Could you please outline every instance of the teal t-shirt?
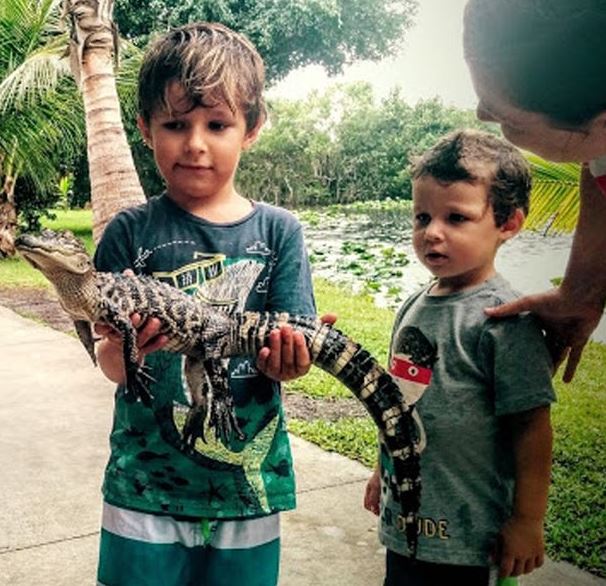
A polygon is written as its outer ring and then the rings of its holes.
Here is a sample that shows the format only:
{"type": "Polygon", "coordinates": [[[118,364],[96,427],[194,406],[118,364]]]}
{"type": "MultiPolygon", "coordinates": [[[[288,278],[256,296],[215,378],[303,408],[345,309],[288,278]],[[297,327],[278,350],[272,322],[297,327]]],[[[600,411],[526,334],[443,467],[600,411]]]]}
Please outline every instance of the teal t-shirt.
{"type": "MultiPolygon", "coordinates": [[[[490,551],[504,522],[511,514],[515,478],[513,438],[504,416],[548,405],[555,400],[551,379],[552,364],[538,323],[529,314],[501,320],[487,318],[484,308],[501,304],[518,296],[504,279],[498,275],[478,287],[447,296],[430,296],[426,287],[405,302],[396,317],[390,349],[390,368],[408,402],[416,404],[420,437],[422,490],[419,517],[418,558],[428,562],[461,565],[488,566],[490,551]]],[[[388,455],[382,450],[382,491],[380,539],[388,548],[404,555],[408,553],[405,537],[398,527],[398,508],[393,501],[388,486],[391,466],[388,455]]]]}
{"type": "MultiPolygon", "coordinates": [[[[214,430],[205,430],[206,443],[198,439],[193,450],[185,448],[182,439],[183,424],[190,405],[190,397],[183,379],[183,356],[161,351],[146,357],[146,365],[151,367],[153,403],[151,408],[124,400],[124,388],[117,387],[113,426],[110,437],[110,458],[106,468],[103,490],[105,499],[114,505],[148,512],[208,518],[245,518],[295,507],[295,487],[291,452],[280,398],[280,385],[259,373],[255,367],[256,356],[230,359],[228,364],[230,389],[235,401],[237,420],[246,437],[240,441],[235,435],[225,442],[215,438],[214,430]]],[[[119,213],[107,227],[96,253],[95,263],[98,270],[116,272],[131,268],[138,274],[148,274],[226,311],[283,311],[308,315],[315,315],[309,263],[299,222],[287,211],[263,203],[254,203],[251,213],[237,222],[226,224],[211,223],[188,213],[163,196],[150,199],[145,205],[119,213]]]]}

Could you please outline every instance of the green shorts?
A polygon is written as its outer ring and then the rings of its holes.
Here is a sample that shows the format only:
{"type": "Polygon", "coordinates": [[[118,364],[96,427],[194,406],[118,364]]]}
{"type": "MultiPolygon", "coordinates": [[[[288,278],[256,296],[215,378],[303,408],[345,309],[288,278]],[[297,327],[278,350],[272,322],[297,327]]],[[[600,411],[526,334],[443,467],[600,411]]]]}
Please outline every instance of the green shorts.
{"type": "Polygon", "coordinates": [[[275,586],[278,582],[280,550],[280,531],[279,514],[244,520],[208,521],[178,520],[170,516],[154,515],[120,508],[104,503],[98,571],[98,586],[275,586]]]}

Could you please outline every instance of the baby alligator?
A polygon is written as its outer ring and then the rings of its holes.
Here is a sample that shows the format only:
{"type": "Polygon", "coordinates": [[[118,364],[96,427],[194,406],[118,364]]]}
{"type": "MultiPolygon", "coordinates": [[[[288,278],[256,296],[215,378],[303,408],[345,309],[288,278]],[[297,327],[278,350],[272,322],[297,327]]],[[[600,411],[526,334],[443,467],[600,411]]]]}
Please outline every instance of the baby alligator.
{"type": "Polygon", "coordinates": [[[411,408],[405,403],[398,386],[370,353],[337,329],[313,317],[280,313],[241,312],[230,315],[149,276],[130,276],[96,271],[83,245],[71,233],[46,230],[39,235],[23,234],[16,241],[16,247],[23,257],[44,274],[56,289],[61,305],[74,321],[77,334],[96,364],[92,323],[103,321],[122,334],[127,398],[151,405],[150,383],[154,381],[137,359],[136,332],[129,317],[134,313],[158,318],[169,341],[163,350],[185,355],[184,374],[193,401],[184,429],[185,441],[190,445],[203,438],[204,421],[219,435],[226,437],[233,432],[241,434],[235,417],[233,399],[229,391],[228,380],[220,359],[234,356],[255,355],[266,344],[271,330],[286,324],[303,333],[313,363],[339,380],[362,402],[380,431],[381,439],[391,455],[394,467],[391,487],[401,507],[401,523],[405,528],[409,547],[414,554],[416,546],[420,483],[418,439],[411,408]]]}

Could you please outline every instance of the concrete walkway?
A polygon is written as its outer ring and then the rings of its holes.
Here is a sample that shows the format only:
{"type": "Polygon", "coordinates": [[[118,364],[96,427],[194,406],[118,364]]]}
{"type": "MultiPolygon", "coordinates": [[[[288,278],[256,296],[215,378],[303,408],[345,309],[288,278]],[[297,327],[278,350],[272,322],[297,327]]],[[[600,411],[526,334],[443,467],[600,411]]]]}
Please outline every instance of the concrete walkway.
{"type": "MultiPolygon", "coordinates": [[[[113,387],[92,364],[77,340],[19,316],[0,306],[0,586],[81,586],[94,585],[101,499],[100,483],[107,455],[108,435],[111,424],[113,387]]],[[[361,465],[338,455],[327,453],[305,441],[292,437],[298,482],[298,510],[283,515],[283,548],[281,586],[380,586],[382,578],[384,553],[378,542],[375,518],[361,507],[363,490],[370,471],[361,465]]],[[[548,562],[544,567],[522,581],[523,586],[595,586],[606,582],[566,564],[548,562]]]]}

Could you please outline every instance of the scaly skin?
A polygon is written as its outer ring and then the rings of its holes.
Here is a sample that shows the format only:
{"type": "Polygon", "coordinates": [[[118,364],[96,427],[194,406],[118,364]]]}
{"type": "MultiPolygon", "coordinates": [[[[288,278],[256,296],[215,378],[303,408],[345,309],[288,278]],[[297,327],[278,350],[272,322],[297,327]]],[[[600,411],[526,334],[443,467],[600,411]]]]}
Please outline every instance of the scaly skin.
{"type": "Polygon", "coordinates": [[[185,376],[193,402],[184,430],[185,441],[191,446],[203,436],[204,422],[214,429],[217,437],[227,437],[232,433],[243,435],[237,424],[227,378],[220,359],[236,356],[255,355],[266,344],[271,330],[286,324],[303,333],[313,363],[341,381],[363,404],[373,419],[394,462],[393,490],[402,510],[401,523],[405,528],[410,549],[415,552],[420,489],[418,439],[411,407],[406,405],[398,386],[373,356],[339,330],[312,317],[275,313],[246,312],[229,315],[149,276],[133,276],[96,272],[83,246],[72,234],[45,231],[39,236],[24,234],[16,240],[16,248],[34,267],[42,271],[56,289],[62,306],[74,320],[79,336],[94,362],[95,358],[92,323],[102,321],[114,327],[123,336],[127,397],[151,405],[149,386],[151,379],[145,368],[137,363],[136,332],[129,318],[133,313],[158,318],[169,341],[163,350],[186,355],[185,376]]]}

